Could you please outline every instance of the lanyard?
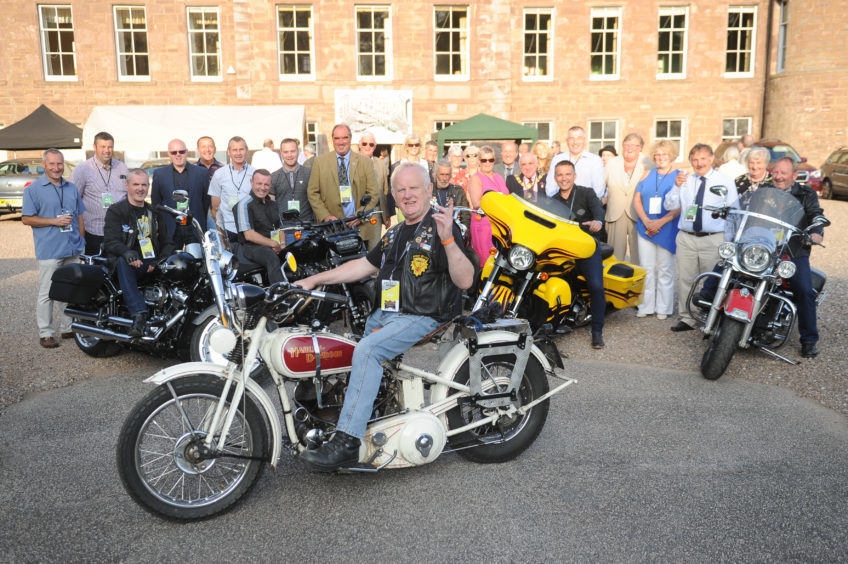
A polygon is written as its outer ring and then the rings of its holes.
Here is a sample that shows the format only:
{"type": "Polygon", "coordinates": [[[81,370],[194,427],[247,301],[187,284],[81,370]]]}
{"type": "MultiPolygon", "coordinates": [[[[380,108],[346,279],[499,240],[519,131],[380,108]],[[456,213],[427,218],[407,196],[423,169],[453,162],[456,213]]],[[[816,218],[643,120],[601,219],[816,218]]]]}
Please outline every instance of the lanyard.
{"type": "Polygon", "coordinates": [[[236,186],[233,175],[233,167],[230,163],[229,170],[232,184],[236,187],[236,195],[240,195],[240,190],[246,175],[247,166],[245,165],[242,170],[242,176],[240,181],[238,185],[236,186]]]}
{"type": "Polygon", "coordinates": [[[411,243],[415,238],[423,224],[424,220],[427,216],[425,215],[416,227],[414,232],[405,245],[403,253],[402,252],[398,258],[398,244],[400,240],[401,230],[403,227],[399,228],[396,237],[394,245],[394,261],[392,271],[390,275],[390,280],[394,280],[394,275],[397,270],[400,263],[404,258],[407,253],[411,243]]]}
{"type": "Polygon", "coordinates": [[[64,209],[63,201],[64,193],[64,184],[65,186],[64,180],[62,180],[59,187],[61,191],[57,189],[56,185],[51,182],[51,186],[53,187],[55,194],[56,192],[57,197],[60,201],[60,210],[64,209]]]}
{"type": "Polygon", "coordinates": [[[108,172],[108,177],[104,177],[101,170],[100,171],[100,166],[96,164],[95,166],[106,188],[107,192],[109,192],[110,185],[111,179],[111,175],[113,168],[112,166],[109,167],[108,172]]]}

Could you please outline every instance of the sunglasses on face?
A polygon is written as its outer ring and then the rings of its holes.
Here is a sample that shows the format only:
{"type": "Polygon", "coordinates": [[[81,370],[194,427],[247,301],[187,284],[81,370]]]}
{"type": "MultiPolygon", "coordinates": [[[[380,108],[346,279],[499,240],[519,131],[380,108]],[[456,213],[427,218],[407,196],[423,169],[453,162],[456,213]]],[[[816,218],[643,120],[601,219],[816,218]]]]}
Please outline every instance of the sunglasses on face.
{"type": "Polygon", "coordinates": [[[420,147],[420,143],[409,143],[411,144],[407,144],[407,147],[420,147]]]}
{"type": "Polygon", "coordinates": [[[169,151],[170,156],[171,155],[182,155],[186,154],[187,150],[183,149],[185,150],[169,151]]]}
{"type": "Polygon", "coordinates": [[[360,143],[361,146],[375,147],[377,143],[361,142],[360,143]]]}
{"type": "Polygon", "coordinates": [[[481,158],[480,161],[482,163],[494,163],[496,159],[492,158],[481,158]]]}

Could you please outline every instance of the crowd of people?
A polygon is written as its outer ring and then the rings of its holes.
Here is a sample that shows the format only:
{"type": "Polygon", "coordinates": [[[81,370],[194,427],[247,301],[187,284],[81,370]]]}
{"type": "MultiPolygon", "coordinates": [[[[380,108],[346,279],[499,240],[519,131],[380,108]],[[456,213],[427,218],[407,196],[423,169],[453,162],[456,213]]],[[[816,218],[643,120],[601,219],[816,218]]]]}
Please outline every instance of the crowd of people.
{"type": "MultiPolygon", "coordinates": [[[[405,202],[398,201],[395,174],[411,164],[426,172],[431,188],[430,203],[444,208],[461,207],[479,208],[485,192],[511,193],[536,202],[545,198],[559,199],[571,208],[584,230],[613,248],[614,254],[646,269],[644,294],[635,316],[665,319],[674,314],[676,292],[678,319],[671,331],[693,330],[695,322],[688,314],[685,300],[694,277],[718,263],[717,249],[724,237],[724,220],[701,212],[703,206],[719,204],[719,197],[709,191],[712,186],[728,187],[727,201],[734,206],[740,195],[766,184],[781,184],[770,172],[768,149],[751,147],[749,138],[727,152],[727,161],[716,170],[711,146],[698,143],[688,153],[688,166],[681,166],[676,144],[662,139],[646,150],[643,138],[635,132],[625,136],[619,150],[607,145],[596,154],[588,151],[586,131],[578,125],[568,129],[563,152],[559,142],[527,144],[508,141],[498,145],[452,145],[440,156],[440,146],[415,134],[408,135],[400,148],[402,155],[391,167],[385,154],[376,155],[377,141],[370,131],[360,134],[357,150],[352,150],[352,131],[343,123],[331,130],[332,150],[318,157],[301,151],[297,139],[282,139],[277,150],[268,138],[249,164],[247,141],[237,136],[227,141],[227,165],[216,160],[216,144],[210,136],[196,140],[197,162],[189,162],[186,142],[174,138],[167,147],[170,164],[154,171],[150,188],[151,202],[189,210],[195,217],[207,218],[207,227],[217,226],[243,258],[265,266],[272,282],[281,280],[280,255],[288,243],[283,228],[295,221],[327,221],[351,216],[360,211],[380,210],[380,223],[354,221],[369,251],[386,246],[386,230],[406,222],[405,202]],[[174,202],[175,189],[188,192],[188,202],[174,202]]],[[[62,179],[63,156],[54,148],[44,153],[45,175],[25,192],[23,222],[33,227],[40,277],[37,314],[41,346],[52,348],[71,335],[66,317],[55,333],[48,294],[50,277],[57,267],[77,260],[81,253],[114,255],[121,286],[133,287],[165,250],[197,241],[195,233],[166,214],[155,214],[145,200],[148,176],[139,169],[131,169],[113,157],[114,139],[104,131],[94,137],[94,156],[76,167],[69,181],[62,179]]],[[[483,267],[493,245],[491,226],[486,216],[464,212],[459,216],[468,240],[461,241],[473,265],[483,267]]],[[[598,313],[593,325],[592,346],[603,348],[602,277],[599,260],[583,265],[598,313]]],[[[805,356],[816,355],[815,312],[801,327],[805,356]]],[[[136,328],[144,323],[144,301],[131,290],[123,292],[136,328]]],[[[774,164],[774,170],[790,168],[782,183],[793,187],[796,169],[792,161],[774,164]]]]}

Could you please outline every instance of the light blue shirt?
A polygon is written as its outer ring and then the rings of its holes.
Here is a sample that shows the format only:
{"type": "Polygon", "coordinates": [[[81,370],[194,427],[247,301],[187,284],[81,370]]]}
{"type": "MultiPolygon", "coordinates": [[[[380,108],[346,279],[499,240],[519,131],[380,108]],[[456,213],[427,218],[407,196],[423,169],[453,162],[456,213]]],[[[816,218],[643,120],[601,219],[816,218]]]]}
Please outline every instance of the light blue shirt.
{"type": "Polygon", "coordinates": [[[555,168],[556,164],[562,161],[567,160],[571,161],[575,166],[576,179],[574,184],[586,187],[591,187],[595,192],[599,199],[605,195],[605,172],[602,159],[597,155],[584,150],[580,155],[576,162],[573,160],[570,152],[563,152],[556,155],[551,162],[546,182],[546,193],[550,198],[560,190],[555,180],[555,168]]]}
{"type": "MultiPolygon", "coordinates": [[[[666,195],[664,205],[666,210],[681,209],[678,224],[679,229],[690,232],[694,232],[694,222],[686,220],[686,210],[695,205],[701,178],[696,174],[690,174],[683,186],[676,186],[666,195]]],[[[719,207],[723,205],[722,198],[709,191],[712,186],[724,186],[728,190],[726,200],[728,205],[735,208],[739,207],[738,193],[734,181],[715,169],[711,169],[705,176],[706,182],[703,205],[719,207]]],[[[711,212],[702,210],[702,232],[724,232],[726,221],[720,218],[713,218],[711,212]]]]}
{"type": "Polygon", "coordinates": [[[221,199],[218,211],[222,218],[225,229],[233,233],[238,233],[232,210],[235,205],[243,198],[251,193],[251,181],[255,168],[251,165],[246,163],[241,170],[237,170],[230,164],[216,170],[210,182],[208,193],[210,197],[217,197],[221,199]]]}
{"type": "Polygon", "coordinates": [[[34,216],[46,218],[54,218],[60,216],[63,209],[72,211],[73,215],[70,231],[63,231],[56,226],[33,227],[33,231],[36,259],[43,260],[65,258],[81,254],[85,246],[85,242],[79,231],[78,217],[85,211],[85,206],[77,188],[74,184],[63,179],[59,186],[52,183],[45,174],[26,188],[23,195],[22,216],[34,216]]]}

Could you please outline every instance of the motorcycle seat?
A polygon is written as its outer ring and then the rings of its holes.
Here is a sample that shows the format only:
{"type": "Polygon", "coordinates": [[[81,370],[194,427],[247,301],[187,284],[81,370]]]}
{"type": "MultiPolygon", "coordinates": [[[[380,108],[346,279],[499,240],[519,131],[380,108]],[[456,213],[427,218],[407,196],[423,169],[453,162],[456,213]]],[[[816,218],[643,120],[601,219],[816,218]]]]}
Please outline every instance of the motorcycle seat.
{"type": "Polygon", "coordinates": [[[600,246],[601,256],[602,260],[607,260],[605,259],[612,257],[614,253],[613,247],[605,243],[600,242],[600,246]]]}
{"type": "Polygon", "coordinates": [[[238,273],[243,274],[250,273],[257,270],[262,270],[263,267],[247,258],[244,254],[242,245],[234,245],[237,247],[236,254],[239,264],[238,273]]]}
{"type": "Polygon", "coordinates": [[[822,271],[811,267],[810,270],[811,270],[812,286],[814,290],[817,294],[821,292],[825,283],[827,278],[826,274],[822,271]]]}

